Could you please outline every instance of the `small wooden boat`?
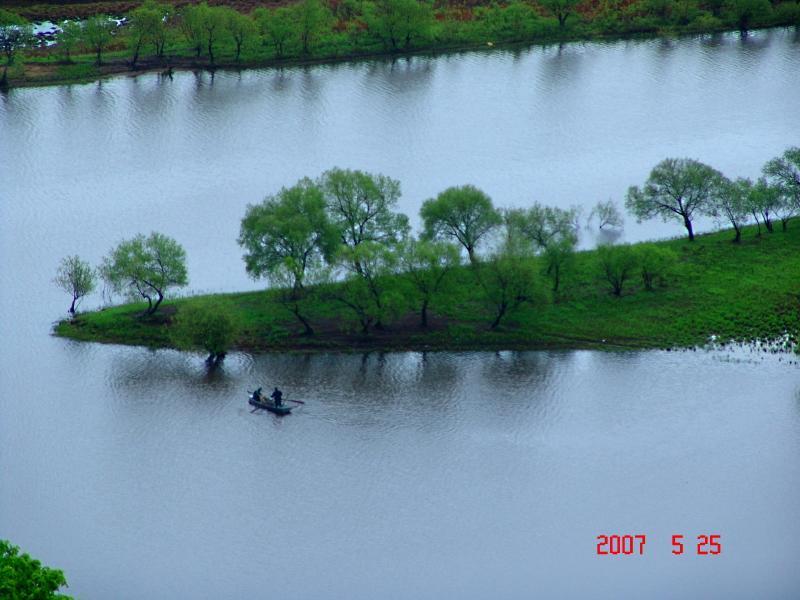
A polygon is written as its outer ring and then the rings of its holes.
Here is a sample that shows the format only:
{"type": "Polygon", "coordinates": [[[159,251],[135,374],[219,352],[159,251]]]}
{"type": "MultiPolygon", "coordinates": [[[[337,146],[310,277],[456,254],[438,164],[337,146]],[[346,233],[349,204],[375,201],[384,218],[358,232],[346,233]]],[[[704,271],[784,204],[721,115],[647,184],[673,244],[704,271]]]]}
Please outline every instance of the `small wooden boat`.
{"type": "Polygon", "coordinates": [[[249,404],[255,407],[267,410],[281,416],[290,414],[293,408],[285,405],[277,406],[271,401],[265,399],[257,400],[251,394],[249,397],[249,404]]]}

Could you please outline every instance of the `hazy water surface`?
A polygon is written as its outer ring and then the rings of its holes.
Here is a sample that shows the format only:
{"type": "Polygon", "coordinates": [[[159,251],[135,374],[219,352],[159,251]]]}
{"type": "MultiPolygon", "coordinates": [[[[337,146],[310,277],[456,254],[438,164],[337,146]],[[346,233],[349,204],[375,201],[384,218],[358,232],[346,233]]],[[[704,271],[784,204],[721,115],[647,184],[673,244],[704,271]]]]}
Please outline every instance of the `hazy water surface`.
{"type": "MultiPolygon", "coordinates": [[[[763,162],[799,140],[800,46],[796,33],[774,30],[740,40],[737,36],[592,44],[271,71],[120,78],[89,85],[16,90],[0,98],[0,502],[0,534],[68,574],[72,594],[82,598],[755,598],[798,598],[800,545],[800,369],[781,358],[724,353],[626,353],[570,352],[254,356],[234,353],[217,372],[208,373],[200,358],[174,352],[74,343],[49,336],[50,325],[69,304],[50,282],[60,257],[76,252],[96,263],[116,241],[139,231],[159,230],[177,238],[187,249],[193,290],[232,290],[259,285],[247,280],[235,240],[244,206],[281,186],[334,165],[380,171],[402,179],[405,210],[414,214],[423,200],[448,185],[471,182],[488,190],[500,204],[523,205],[535,200],[566,205],[622,197],[628,185],[642,181],[653,164],[667,155],[699,157],[732,175],[756,175],[763,162]],[[248,412],[242,392],[258,383],[277,384],[308,404],[286,419],[248,412]],[[648,534],[645,556],[597,557],[594,538],[601,533],[648,534]],[[685,534],[688,545],[701,533],[722,535],[722,556],[671,556],[670,535],[685,534]]],[[[626,237],[632,240],[679,233],[679,227],[627,222],[626,237]]]]}

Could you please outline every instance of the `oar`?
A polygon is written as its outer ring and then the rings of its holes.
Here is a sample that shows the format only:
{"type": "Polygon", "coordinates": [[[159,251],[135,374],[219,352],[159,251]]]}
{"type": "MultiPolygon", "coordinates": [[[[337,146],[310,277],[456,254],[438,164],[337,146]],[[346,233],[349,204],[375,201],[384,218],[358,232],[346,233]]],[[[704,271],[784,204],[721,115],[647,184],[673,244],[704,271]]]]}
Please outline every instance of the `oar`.
{"type": "Polygon", "coordinates": [[[305,402],[303,401],[292,399],[287,399],[287,400],[300,404],[305,404],[305,402]]]}

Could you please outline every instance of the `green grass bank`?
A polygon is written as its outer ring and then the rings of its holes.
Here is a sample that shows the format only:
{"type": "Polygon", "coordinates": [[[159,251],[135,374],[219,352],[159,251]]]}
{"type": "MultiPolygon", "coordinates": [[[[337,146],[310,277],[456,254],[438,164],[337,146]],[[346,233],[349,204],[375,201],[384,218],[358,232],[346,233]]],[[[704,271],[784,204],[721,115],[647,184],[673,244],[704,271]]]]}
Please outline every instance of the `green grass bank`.
{"type": "Polygon", "coordinates": [[[340,303],[323,293],[313,295],[306,309],[316,335],[303,335],[303,327],[277,299],[275,290],[191,297],[167,301],[153,317],[143,318],[144,304],[128,304],[80,314],[55,326],[55,335],[77,340],[172,348],[171,328],[175,315],[191,303],[225,302],[231,309],[239,325],[235,345],[237,349],[267,351],[457,350],[486,349],[609,348],[685,348],[704,345],[713,334],[720,340],[747,343],[774,341],[787,334],[795,341],[800,333],[800,225],[791,222],[787,230],[757,236],[755,227],[745,228],[741,244],[733,244],[731,230],[698,236],[694,243],[680,238],[655,243],[675,252],[679,258],[661,285],[649,292],[635,272],[620,298],[613,295],[603,276],[597,251],[578,252],[563,278],[560,292],[554,297],[542,273],[540,299],[522,306],[495,330],[489,328],[492,318],[470,266],[452,270],[446,292],[433,299],[429,327],[421,327],[414,293],[399,274],[390,277],[386,284],[395,288],[403,303],[383,327],[362,335],[352,314],[340,303]]]}

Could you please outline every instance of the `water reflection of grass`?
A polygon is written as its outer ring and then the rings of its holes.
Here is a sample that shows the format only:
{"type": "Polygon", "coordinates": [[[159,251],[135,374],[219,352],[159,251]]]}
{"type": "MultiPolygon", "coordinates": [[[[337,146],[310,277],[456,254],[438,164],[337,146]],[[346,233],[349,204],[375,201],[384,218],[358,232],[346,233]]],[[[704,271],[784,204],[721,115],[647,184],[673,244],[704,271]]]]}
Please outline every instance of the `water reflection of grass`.
{"type": "MultiPolygon", "coordinates": [[[[473,276],[467,266],[455,272],[447,294],[432,306],[435,316],[429,330],[421,329],[412,308],[367,337],[356,333],[348,314],[334,301],[317,300],[309,309],[318,335],[306,338],[288,312],[275,301],[272,292],[251,292],[226,295],[238,315],[242,327],[237,346],[254,349],[444,349],[582,347],[688,347],[706,343],[712,334],[720,341],[776,340],[787,333],[794,340],[800,328],[800,226],[791,223],[788,230],[756,237],[754,228],[745,230],[742,244],[732,244],[730,231],[699,236],[693,244],[682,238],[657,242],[675,251],[680,257],[665,286],[647,292],[638,280],[619,298],[612,296],[601,276],[595,251],[580,252],[563,284],[563,291],[557,301],[543,301],[520,310],[505,326],[491,332],[487,327],[491,321],[473,276]]],[[[124,305],[81,315],[74,323],[62,322],[56,327],[56,333],[73,339],[165,347],[170,345],[170,317],[184,304],[198,301],[192,297],[168,302],[161,313],[150,319],[140,318],[144,305],[124,305]]],[[[412,293],[398,280],[391,282],[405,295],[412,293]]]]}

